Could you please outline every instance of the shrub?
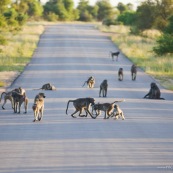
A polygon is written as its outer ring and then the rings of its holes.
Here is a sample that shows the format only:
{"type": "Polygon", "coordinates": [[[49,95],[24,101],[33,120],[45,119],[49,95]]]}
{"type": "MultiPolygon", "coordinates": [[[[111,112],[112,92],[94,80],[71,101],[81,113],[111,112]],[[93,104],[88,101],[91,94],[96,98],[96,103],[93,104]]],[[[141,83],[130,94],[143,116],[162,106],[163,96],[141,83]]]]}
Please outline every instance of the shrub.
{"type": "Polygon", "coordinates": [[[157,44],[154,48],[153,46],[153,51],[158,55],[162,55],[170,53],[173,53],[173,35],[169,34],[163,34],[162,36],[158,38],[156,42],[157,42],[157,44]]]}

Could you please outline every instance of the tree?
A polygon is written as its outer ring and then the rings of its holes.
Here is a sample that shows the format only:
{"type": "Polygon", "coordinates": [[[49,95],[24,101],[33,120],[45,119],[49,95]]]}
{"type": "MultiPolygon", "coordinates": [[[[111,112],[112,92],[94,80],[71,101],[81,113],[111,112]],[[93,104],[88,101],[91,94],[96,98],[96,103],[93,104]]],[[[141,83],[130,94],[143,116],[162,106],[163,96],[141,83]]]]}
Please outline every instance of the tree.
{"type": "Polygon", "coordinates": [[[169,23],[165,29],[163,34],[162,36],[158,38],[157,43],[156,41],[157,45],[153,48],[153,50],[157,55],[163,55],[169,53],[173,53],[173,28],[172,30],[173,26],[173,15],[168,19],[168,23],[169,23]]]}
{"type": "Polygon", "coordinates": [[[104,19],[113,18],[115,13],[114,12],[113,8],[110,3],[109,0],[99,0],[99,2],[98,0],[96,4],[98,7],[98,15],[97,17],[99,21],[103,21],[104,19]]]}
{"type": "Polygon", "coordinates": [[[93,6],[89,5],[89,1],[87,0],[80,0],[78,5],[77,8],[79,12],[79,20],[84,21],[89,21],[96,20],[97,18],[98,10],[98,6],[96,5],[93,6]]]}
{"type": "Polygon", "coordinates": [[[46,19],[46,16],[50,16],[50,13],[53,17],[54,16],[56,15],[59,20],[65,21],[66,20],[76,20],[74,19],[78,18],[78,14],[77,10],[74,9],[74,5],[73,0],[49,0],[44,6],[44,15],[46,19]],[[53,15],[54,13],[55,15],[53,15]]]}
{"type": "Polygon", "coordinates": [[[121,22],[125,25],[133,25],[135,23],[136,17],[136,13],[132,11],[125,11],[125,12],[119,15],[117,19],[117,21],[121,22]]]}
{"type": "Polygon", "coordinates": [[[128,10],[128,6],[127,6],[120,2],[119,4],[118,2],[117,8],[120,12],[120,14],[121,14],[126,11],[128,10]]]}
{"type": "Polygon", "coordinates": [[[156,18],[156,7],[155,3],[151,0],[146,0],[148,1],[143,2],[141,6],[138,6],[136,14],[136,25],[139,30],[143,30],[152,28],[153,25],[156,18]]]}

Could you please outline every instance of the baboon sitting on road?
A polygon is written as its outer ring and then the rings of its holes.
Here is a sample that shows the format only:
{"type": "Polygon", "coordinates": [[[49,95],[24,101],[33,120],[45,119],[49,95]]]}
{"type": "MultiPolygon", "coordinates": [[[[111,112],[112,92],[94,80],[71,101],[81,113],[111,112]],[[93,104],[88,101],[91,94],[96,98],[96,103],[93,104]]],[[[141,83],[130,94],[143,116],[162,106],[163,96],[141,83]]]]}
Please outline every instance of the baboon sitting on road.
{"type": "Polygon", "coordinates": [[[115,116],[115,119],[118,119],[120,117],[123,119],[121,120],[125,120],[124,114],[122,110],[120,109],[119,105],[115,104],[114,107],[114,109],[112,113],[111,117],[115,116]]]}
{"type": "Polygon", "coordinates": [[[153,99],[159,99],[166,100],[164,98],[160,98],[160,94],[161,95],[159,87],[155,84],[157,83],[152,82],[150,85],[151,87],[148,93],[148,94],[145,95],[144,98],[153,99]]]}
{"type": "Polygon", "coordinates": [[[88,113],[89,113],[90,116],[94,119],[96,118],[94,117],[93,117],[89,110],[90,104],[92,105],[90,106],[94,105],[94,100],[95,102],[94,98],[79,98],[75,100],[69,100],[67,104],[66,113],[67,114],[69,103],[72,102],[76,110],[75,111],[75,112],[70,115],[74,118],[77,118],[73,115],[76,114],[78,112],[79,112],[79,116],[82,117],[87,117],[88,113]],[[81,115],[81,114],[84,109],[86,113],[86,115],[81,115]]]}
{"type": "Polygon", "coordinates": [[[87,83],[88,87],[90,88],[94,88],[95,82],[95,80],[93,76],[89,77],[87,81],[85,81],[82,87],[87,83]]]}
{"type": "Polygon", "coordinates": [[[107,92],[108,84],[107,80],[105,79],[100,85],[99,97],[101,97],[101,92],[102,94],[102,96],[105,97],[107,96],[107,92]]]}

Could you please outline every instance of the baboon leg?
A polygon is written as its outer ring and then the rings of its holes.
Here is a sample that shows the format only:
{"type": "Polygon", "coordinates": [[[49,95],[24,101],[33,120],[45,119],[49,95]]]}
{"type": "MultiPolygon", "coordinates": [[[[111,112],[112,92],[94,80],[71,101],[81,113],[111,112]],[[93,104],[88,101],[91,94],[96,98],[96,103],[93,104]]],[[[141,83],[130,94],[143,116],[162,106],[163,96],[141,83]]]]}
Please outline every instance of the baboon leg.
{"type": "Polygon", "coordinates": [[[121,113],[122,120],[126,120],[125,119],[123,112],[121,112],[121,113]]]}
{"type": "Polygon", "coordinates": [[[18,103],[16,102],[14,102],[14,113],[17,113],[17,109],[18,103]]]}
{"type": "Polygon", "coordinates": [[[4,104],[3,102],[2,109],[4,109],[5,111],[4,105],[5,105],[7,101],[8,100],[4,99],[4,104]]]}
{"type": "Polygon", "coordinates": [[[106,110],[105,112],[104,119],[106,119],[106,110]]]}
{"type": "Polygon", "coordinates": [[[28,104],[28,100],[29,99],[25,98],[24,105],[25,112],[23,113],[27,113],[28,104]]]}
{"type": "Polygon", "coordinates": [[[101,94],[102,90],[100,86],[99,97],[101,97],[101,94]]]}
{"type": "Polygon", "coordinates": [[[38,120],[41,121],[43,117],[43,108],[41,108],[38,115],[38,120]]]}
{"type": "Polygon", "coordinates": [[[118,56],[116,56],[116,61],[118,61],[118,56]]]}
{"type": "Polygon", "coordinates": [[[106,97],[107,95],[107,89],[105,89],[104,92],[104,96],[102,97],[106,97]]]}
{"type": "Polygon", "coordinates": [[[37,121],[38,119],[38,113],[40,113],[36,110],[35,112],[34,110],[34,118],[33,122],[37,121]]]}
{"type": "Polygon", "coordinates": [[[86,112],[88,112],[90,116],[94,119],[96,118],[95,116],[94,118],[88,109],[86,109],[86,112]]]}
{"type": "Polygon", "coordinates": [[[79,110],[76,110],[75,112],[70,115],[74,118],[76,118],[76,117],[72,115],[76,114],[79,110]]]}
{"type": "Polygon", "coordinates": [[[19,109],[18,114],[20,114],[20,110],[21,108],[22,102],[19,102],[18,109],[18,111],[19,109]]]}

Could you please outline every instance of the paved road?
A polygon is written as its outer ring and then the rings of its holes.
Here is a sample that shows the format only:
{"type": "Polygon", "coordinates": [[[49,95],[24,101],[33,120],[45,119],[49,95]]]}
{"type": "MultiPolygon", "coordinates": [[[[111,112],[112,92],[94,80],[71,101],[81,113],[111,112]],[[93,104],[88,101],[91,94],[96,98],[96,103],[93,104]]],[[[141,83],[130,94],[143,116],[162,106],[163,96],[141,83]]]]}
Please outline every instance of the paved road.
{"type": "Polygon", "coordinates": [[[134,172],[139,173],[148,172],[153,173],[173,171],[173,93],[161,87],[162,96],[167,100],[150,100],[142,99],[144,95],[148,92],[150,84],[153,79],[139,70],[136,81],[131,81],[130,72],[131,62],[121,54],[118,62],[112,62],[108,55],[110,51],[118,50],[105,34],[101,33],[91,25],[73,24],[58,24],[53,26],[48,26],[41,38],[37,49],[33,56],[33,58],[22,75],[16,80],[10,89],[21,86],[26,89],[29,100],[29,107],[28,114],[13,114],[9,102],[6,106],[6,110],[0,110],[0,172],[19,173],[45,173],[97,173],[134,172]],[[70,104],[69,115],[65,114],[66,104],[69,99],[75,99],[80,97],[94,97],[96,102],[112,102],[115,100],[124,98],[126,101],[118,105],[123,109],[126,119],[125,121],[112,119],[106,120],[103,119],[103,114],[96,119],[91,119],[91,117],[74,119],[70,115],[75,109],[70,104]],[[33,123],[33,113],[31,108],[33,103],[33,98],[39,91],[33,88],[39,88],[48,81],[57,87],[57,91],[45,91],[46,96],[44,117],[42,122],[33,123]],[[100,84],[104,79],[108,79],[109,88],[107,98],[98,98],[100,84]],[[81,87],[85,80],[92,75],[96,77],[96,85],[94,89],[89,89],[86,87],[81,87]],[[124,81],[120,82],[117,78],[117,71],[120,67],[124,67],[124,81]]]}

